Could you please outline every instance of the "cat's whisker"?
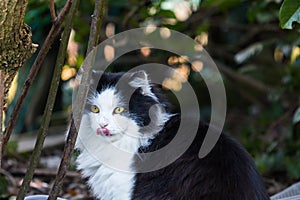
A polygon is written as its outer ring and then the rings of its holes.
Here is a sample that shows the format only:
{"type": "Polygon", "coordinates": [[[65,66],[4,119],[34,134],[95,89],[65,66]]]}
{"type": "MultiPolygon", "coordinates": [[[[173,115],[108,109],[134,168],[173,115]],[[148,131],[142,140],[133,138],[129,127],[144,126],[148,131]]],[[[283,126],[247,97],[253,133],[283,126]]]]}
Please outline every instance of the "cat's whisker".
{"type": "MultiPolygon", "coordinates": [[[[136,156],[140,159],[139,160],[143,161],[143,159],[140,154],[142,154],[138,152],[137,154],[136,152],[136,156]]],[[[144,152],[141,153],[144,154],[144,152]]]]}

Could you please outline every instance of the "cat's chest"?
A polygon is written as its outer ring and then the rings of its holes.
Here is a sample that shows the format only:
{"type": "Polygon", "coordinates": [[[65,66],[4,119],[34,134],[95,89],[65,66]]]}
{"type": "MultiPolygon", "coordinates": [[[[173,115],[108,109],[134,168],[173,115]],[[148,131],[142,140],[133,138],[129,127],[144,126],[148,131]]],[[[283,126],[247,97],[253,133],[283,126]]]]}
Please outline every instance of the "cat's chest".
{"type": "Polygon", "coordinates": [[[135,181],[135,174],[127,171],[132,167],[133,158],[133,154],[127,154],[128,156],[120,156],[112,154],[114,146],[105,144],[106,143],[98,144],[98,148],[94,147],[92,152],[88,147],[83,149],[77,159],[77,167],[82,173],[84,177],[89,177],[88,182],[95,195],[97,199],[122,200],[130,200],[135,181]],[[123,166],[117,169],[107,163],[111,163],[116,166],[123,166]],[[124,170],[128,172],[120,171],[121,168],[127,170],[124,170]]]}
{"type": "Polygon", "coordinates": [[[95,173],[95,175],[89,179],[89,182],[92,187],[93,190],[97,197],[102,199],[121,200],[130,200],[132,195],[132,189],[134,185],[134,174],[127,173],[115,171],[115,170],[105,166],[101,165],[95,173]]]}

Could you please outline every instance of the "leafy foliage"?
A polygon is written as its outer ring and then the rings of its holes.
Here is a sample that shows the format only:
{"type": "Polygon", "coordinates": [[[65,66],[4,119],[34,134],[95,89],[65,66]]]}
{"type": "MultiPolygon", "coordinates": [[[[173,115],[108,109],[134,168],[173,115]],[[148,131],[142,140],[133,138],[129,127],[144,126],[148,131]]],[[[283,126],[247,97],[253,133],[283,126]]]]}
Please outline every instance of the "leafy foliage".
{"type": "MultiPolygon", "coordinates": [[[[107,13],[102,32],[102,40],[107,39],[106,30],[109,24],[113,24],[116,33],[132,28],[153,25],[174,29],[188,35],[198,41],[205,41],[198,38],[205,36],[207,40],[204,47],[214,59],[232,71],[234,76],[224,74],[224,81],[226,85],[228,100],[228,110],[227,125],[225,131],[238,138],[254,157],[259,168],[264,175],[277,178],[278,174],[288,182],[300,178],[300,153],[299,149],[300,143],[299,133],[300,81],[300,50],[299,25],[293,22],[300,22],[300,1],[286,0],[282,3],[277,0],[265,0],[249,1],[235,0],[231,1],[223,0],[188,1],[182,0],[175,1],[165,0],[140,1],[136,0],[124,1],[119,0],[115,1],[109,0],[107,4],[107,13]],[[176,6],[180,6],[182,2],[188,3],[186,20],[182,20],[176,12],[176,6]],[[245,81],[241,81],[245,77],[249,78],[270,89],[262,91],[245,81]],[[129,19],[125,27],[124,19],[134,8],[138,8],[129,19]],[[279,22],[283,28],[294,28],[288,32],[280,29],[279,22]],[[146,3],[139,7],[144,2],[146,3]]],[[[81,64],[85,54],[94,0],[82,1],[74,27],[75,33],[75,40],[79,45],[75,64],[66,63],[66,67],[77,69],[81,64]]],[[[30,0],[25,21],[32,27],[34,40],[39,41],[44,38],[48,27],[51,22],[48,5],[48,1],[30,0]]],[[[202,110],[209,110],[210,101],[206,90],[199,84],[198,90],[201,94],[200,100],[202,110]]],[[[136,66],[136,59],[125,59],[121,67],[116,64],[116,68],[125,70],[127,66],[136,66]]],[[[163,52],[149,55],[163,62],[169,58],[163,52]]],[[[58,9],[60,4],[64,0],[56,0],[58,9]]],[[[67,87],[69,81],[64,81],[63,88],[67,87]]],[[[197,78],[191,77],[190,81],[198,81],[197,78]]]]}
{"type": "Polygon", "coordinates": [[[290,0],[284,0],[279,12],[280,16],[280,23],[282,28],[288,29],[292,29],[292,26],[293,22],[297,22],[300,23],[300,1],[290,0]]]}
{"type": "Polygon", "coordinates": [[[300,122],[300,106],[295,112],[293,118],[293,123],[296,124],[300,122]]]}
{"type": "Polygon", "coordinates": [[[7,190],[8,186],[8,182],[6,178],[4,178],[6,177],[0,174],[0,198],[3,199],[7,198],[8,196],[8,192],[7,190]]]}

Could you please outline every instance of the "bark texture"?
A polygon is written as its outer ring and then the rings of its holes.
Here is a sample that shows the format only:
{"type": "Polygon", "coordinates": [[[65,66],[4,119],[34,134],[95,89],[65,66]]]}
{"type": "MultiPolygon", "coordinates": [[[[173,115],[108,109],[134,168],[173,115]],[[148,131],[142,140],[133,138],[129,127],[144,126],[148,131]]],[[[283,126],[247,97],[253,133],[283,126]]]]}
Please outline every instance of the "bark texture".
{"type": "Polygon", "coordinates": [[[1,0],[0,3],[0,69],[4,70],[5,99],[6,99],[10,86],[18,70],[28,58],[30,58],[37,49],[38,45],[32,43],[32,35],[30,27],[24,23],[24,17],[27,4],[27,0],[1,0]]]}

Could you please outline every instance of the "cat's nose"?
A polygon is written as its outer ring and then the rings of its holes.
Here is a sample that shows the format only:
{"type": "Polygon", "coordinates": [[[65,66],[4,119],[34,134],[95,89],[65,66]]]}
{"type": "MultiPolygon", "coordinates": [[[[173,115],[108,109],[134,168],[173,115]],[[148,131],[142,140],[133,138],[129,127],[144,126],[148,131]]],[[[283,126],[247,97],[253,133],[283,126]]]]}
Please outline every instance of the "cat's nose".
{"type": "Polygon", "coordinates": [[[104,128],[108,126],[108,123],[101,123],[99,124],[101,128],[104,128]]]}

